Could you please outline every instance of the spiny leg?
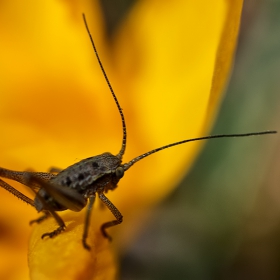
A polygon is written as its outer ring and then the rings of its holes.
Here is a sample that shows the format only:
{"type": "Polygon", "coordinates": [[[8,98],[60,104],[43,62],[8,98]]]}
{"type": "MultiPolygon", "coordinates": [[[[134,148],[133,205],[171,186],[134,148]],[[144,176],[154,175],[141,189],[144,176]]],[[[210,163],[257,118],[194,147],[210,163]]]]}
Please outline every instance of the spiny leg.
{"type": "Polygon", "coordinates": [[[88,235],[88,231],[90,223],[90,218],[92,210],[93,205],[95,200],[95,194],[89,198],[89,201],[86,213],[86,217],[85,222],[83,235],[82,242],[85,249],[89,250],[91,249],[89,245],[86,242],[87,237],[88,235]]]}
{"type": "Polygon", "coordinates": [[[112,221],[104,223],[101,227],[101,231],[104,237],[108,239],[109,239],[110,242],[112,239],[111,237],[106,231],[107,228],[120,224],[123,220],[123,216],[122,215],[119,211],[112,203],[103,193],[99,192],[98,194],[101,201],[105,204],[115,217],[117,219],[112,221]]]}
{"type": "Polygon", "coordinates": [[[17,190],[4,181],[0,179],[0,187],[4,188],[6,190],[17,197],[18,198],[34,207],[34,201],[17,190]]]}
{"type": "MultiPolygon", "coordinates": [[[[4,168],[0,168],[0,176],[6,178],[14,180],[23,184],[27,186],[34,191],[35,195],[37,189],[43,184],[48,184],[48,181],[56,175],[50,173],[32,172],[21,172],[10,170],[4,168]]],[[[54,210],[52,210],[41,196],[37,193],[38,198],[44,206],[47,212],[41,217],[36,220],[31,221],[30,224],[37,222],[39,223],[45,219],[51,214],[60,226],[56,230],[50,233],[43,234],[42,237],[48,236],[53,237],[61,232],[65,229],[65,225],[63,221],[54,210]]],[[[34,207],[34,201],[29,198],[8,184],[4,181],[0,179],[0,186],[8,191],[20,199],[34,207]]]]}
{"type": "Polygon", "coordinates": [[[39,188],[38,184],[35,183],[37,182],[30,181],[31,176],[32,177],[40,179],[42,181],[47,182],[51,179],[56,176],[56,175],[49,173],[40,172],[22,171],[24,172],[19,171],[15,171],[7,169],[0,167],[0,177],[1,177],[13,180],[25,185],[31,189],[35,190],[39,188]]]}

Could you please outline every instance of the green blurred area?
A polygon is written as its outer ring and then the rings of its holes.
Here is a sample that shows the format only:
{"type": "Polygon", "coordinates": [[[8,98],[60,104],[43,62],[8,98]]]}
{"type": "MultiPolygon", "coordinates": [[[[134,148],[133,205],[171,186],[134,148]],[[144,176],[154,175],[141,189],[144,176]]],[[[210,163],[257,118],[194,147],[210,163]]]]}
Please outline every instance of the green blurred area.
{"type": "MultiPolygon", "coordinates": [[[[147,280],[154,279],[280,279],[280,174],[280,155],[279,144],[280,134],[254,137],[212,140],[208,142],[193,167],[177,190],[152,215],[149,225],[145,228],[132,247],[124,254],[121,269],[121,279],[147,280]]],[[[242,133],[266,130],[279,130],[280,101],[280,0],[261,1],[247,0],[244,4],[243,16],[235,66],[230,83],[212,134],[242,133]]],[[[102,1],[108,24],[108,34],[112,35],[115,28],[136,1],[120,1],[119,10],[111,8],[110,1],[102,1]]]]}

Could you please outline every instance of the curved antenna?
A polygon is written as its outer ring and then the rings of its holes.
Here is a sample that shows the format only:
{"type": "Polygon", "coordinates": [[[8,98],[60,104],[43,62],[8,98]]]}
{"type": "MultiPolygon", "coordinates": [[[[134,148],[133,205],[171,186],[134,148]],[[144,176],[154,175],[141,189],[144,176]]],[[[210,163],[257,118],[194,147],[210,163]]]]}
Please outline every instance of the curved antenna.
{"type": "Polygon", "coordinates": [[[123,165],[123,167],[125,171],[129,169],[132,165],[144,158],[152,154],[171,147],[189,142],[191,142],[203,140],[218,138],[223,138],[238,137],[257,136],[257,135],[272,134],[277,133],[277,131],[264,131],[262,132],[257,132],[241,134],[225,134],[208,136],[195,138],[184,140],[170,144],[154,149],[139,156],[138,156],[127,163],[123,165]]]}
{"type": "Polygon", "coordinates": [[[106,73],[100,59],[91,34],[89,28],[87,24],[86,18],[84,12],[83,14],[83,18],[87,32],[90,38],[91,43],[95,53],[97,59],[103,74],[109,88],[116,104],[121,117],[123,132],[122,146],[120,151],[116,156],[121,159],[124,154],[126,147],[126,139],[127,137],[125,120],[124,115],[121,108],[117,98],[110,83],[106,73]]]}

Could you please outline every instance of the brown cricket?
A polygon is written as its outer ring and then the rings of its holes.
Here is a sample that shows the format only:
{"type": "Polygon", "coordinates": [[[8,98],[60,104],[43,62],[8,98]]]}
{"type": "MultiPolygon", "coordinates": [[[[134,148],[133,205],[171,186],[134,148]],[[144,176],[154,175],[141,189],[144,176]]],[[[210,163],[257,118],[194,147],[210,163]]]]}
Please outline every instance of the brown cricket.
{"type": "Polygon", "coordinates": [[[277,133],[274,131],[267,131],[239,134],[226,134],[207,136],[184,140],[170,144],[157,148],[138,156],[126,163],[122,164],[122,158],[125,152],[126,146],[126,128],[125,119],[122,110],[103,67],[87,24],[85,16],[83,13],[84,23],[97,59],[104,76],[117,107],[121,118],[122,124],[123,135],[121,148],[118,154],[114,155],[108,152],[81,160],[81,161],[70,166],[63,170],[51,169],[49,173],[40,172],[16,171],[0,168],[0,177],[14,180],[30,188],[35,194],[34,201],[20,192],[4,181],[0,179],[0,186],[25,202],[36,208],[37,212],[43,212],[43,215],[30,223],[40,223],[51,215],[56,220],[58,227],[51,232],[43,234],[41,238],[48,237],[54,237],[64,231],[66,227],[64,222],[57,212],[67,210],[80,211],[87,206],[82,242],[85,249],[90,250],[90,246],[87,243],[87,239],[91,213],[93,204],[97,194],[100,199],[114,215],[115,219],[101,225],[101,231],[104,237],[111,240],[107,232],[108,228],[122,223],[123,217],[120,212],[108,198],[104,195],[107,191],[116,189],[118,181],[123,177],[125,172],[134,164],[140,160],[152,154],[167,148],[189,142],[218,138],[235,137],[242,137],[277,133]]]}

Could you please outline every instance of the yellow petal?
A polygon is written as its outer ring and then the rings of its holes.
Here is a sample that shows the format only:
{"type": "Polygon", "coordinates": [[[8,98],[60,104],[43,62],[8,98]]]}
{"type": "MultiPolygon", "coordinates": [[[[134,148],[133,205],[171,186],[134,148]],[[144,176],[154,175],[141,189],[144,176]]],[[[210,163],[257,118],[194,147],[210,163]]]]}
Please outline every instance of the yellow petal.
{"type": "MultiPolygon", "coordinates": [[[[2,153],[1,166],[13,169],[33,168],[39,171],[45,171],[51,166],[64,168],[83,158],[109,151],[116,155],[120,147],[122,134],[120,118],[91,48],[80,14],[85,12],[102,61],[126,116],[128,135],[127,151],[124,158],[125,162],[151,149],[173,142],[206,134],[213,120],[230,67],[235,46],[242,4],[241,0],[231,1],[218,0],[214,2],[200,1],[138,1],[116,36],[112,45],[106,43],[98,5],[91,8],[87,1],[68,7],[67,2],[51,1],[40,3],[30,0],[23,3],[28,9],[23,10],[22,1],[14,1],[1,10],[1,49],[0,58],[3,63],[0,69],[1,78],[0,126],[3,133],[0,143],[2,153]]],[[[109,211],[95,207],[91,223],[89,243],[92,247],[91,253],[84,250],[81,244],[84,216],[84,211],[77,213],[67,211],[61,215],[68,226],[65,232],[53,239],[41,240],[40,235],[56,228],[55,222],[50,219],[39,225],[35,225],[30,242],[29,259],[31,279],[112,279],[117,270],[111,247],[126,246],[140,224],[144,213],[172,190],[180,180],[198,152],[201,142],[170,149],[147,158],[133,166],[119,184],[118,189],[107,195],[124,216],[124,223],[109,232],[115,237],[112,246],[101,236],[99,228],[102,223],[113,219],[109,211]]],[[[16,202],[11,197],[11,204],[16,202]]],[[[9,211],[16,211],[12,206],[9,211]]]]}
{"type": "Polygon", "coordinates": [[[89,233],[91,250],[88,251],[83,248],[81,241],[84,223],[84,211],[81,213],[65,212],[61,215],[65,222],[67,227],[67,231],[52,239],[45,238],[43,241],[41,238],[42,234],[53,231],[57,226],[56,221],[51,220],[36,227],[32,234],[29,246],[29,262],[31,279],[41,279],[39,280],[51,279],[115,279],[117,274],[116,267],[116,261],[114,257],[113,251],[109,244],[108,240],[103,237],[99,228],[104,216],[100,209],[94,209],[92,217],[92,222],[89,233]]]}
{"type": "MultiPolygon", "coordinates": [[[[239,26],[239,22],[242,6],[242,1],[185,1],[153,1],[140,1],[131,14],[120,33],[115,58],[118,62],[118,71],[124,86],[116,91],[126,97],[120,97],[128,120],[128,146],[125,158],[129,160],[134,157],[153,148],[184,139],[207,135],[215,116],[222,94],[223,87],[227,80],[234,52],[239,26]],[[130,73],[130,77],[125,79],[126,73],[130,73]]],[[[163,198],[176,186],[192,163],[202,143],[193,143],[163,151],[139,162],[128,171],[119,188],[111,196],[116,205],[123,205],[122,210],[125,214],[125,221],[134,224],[130,228],[137,230],[138,221],[135,214],[140,208],[142,213],[152,205],[163,198]]],[[[127,240],[127,228],[119,234],[127,240]]]]}

